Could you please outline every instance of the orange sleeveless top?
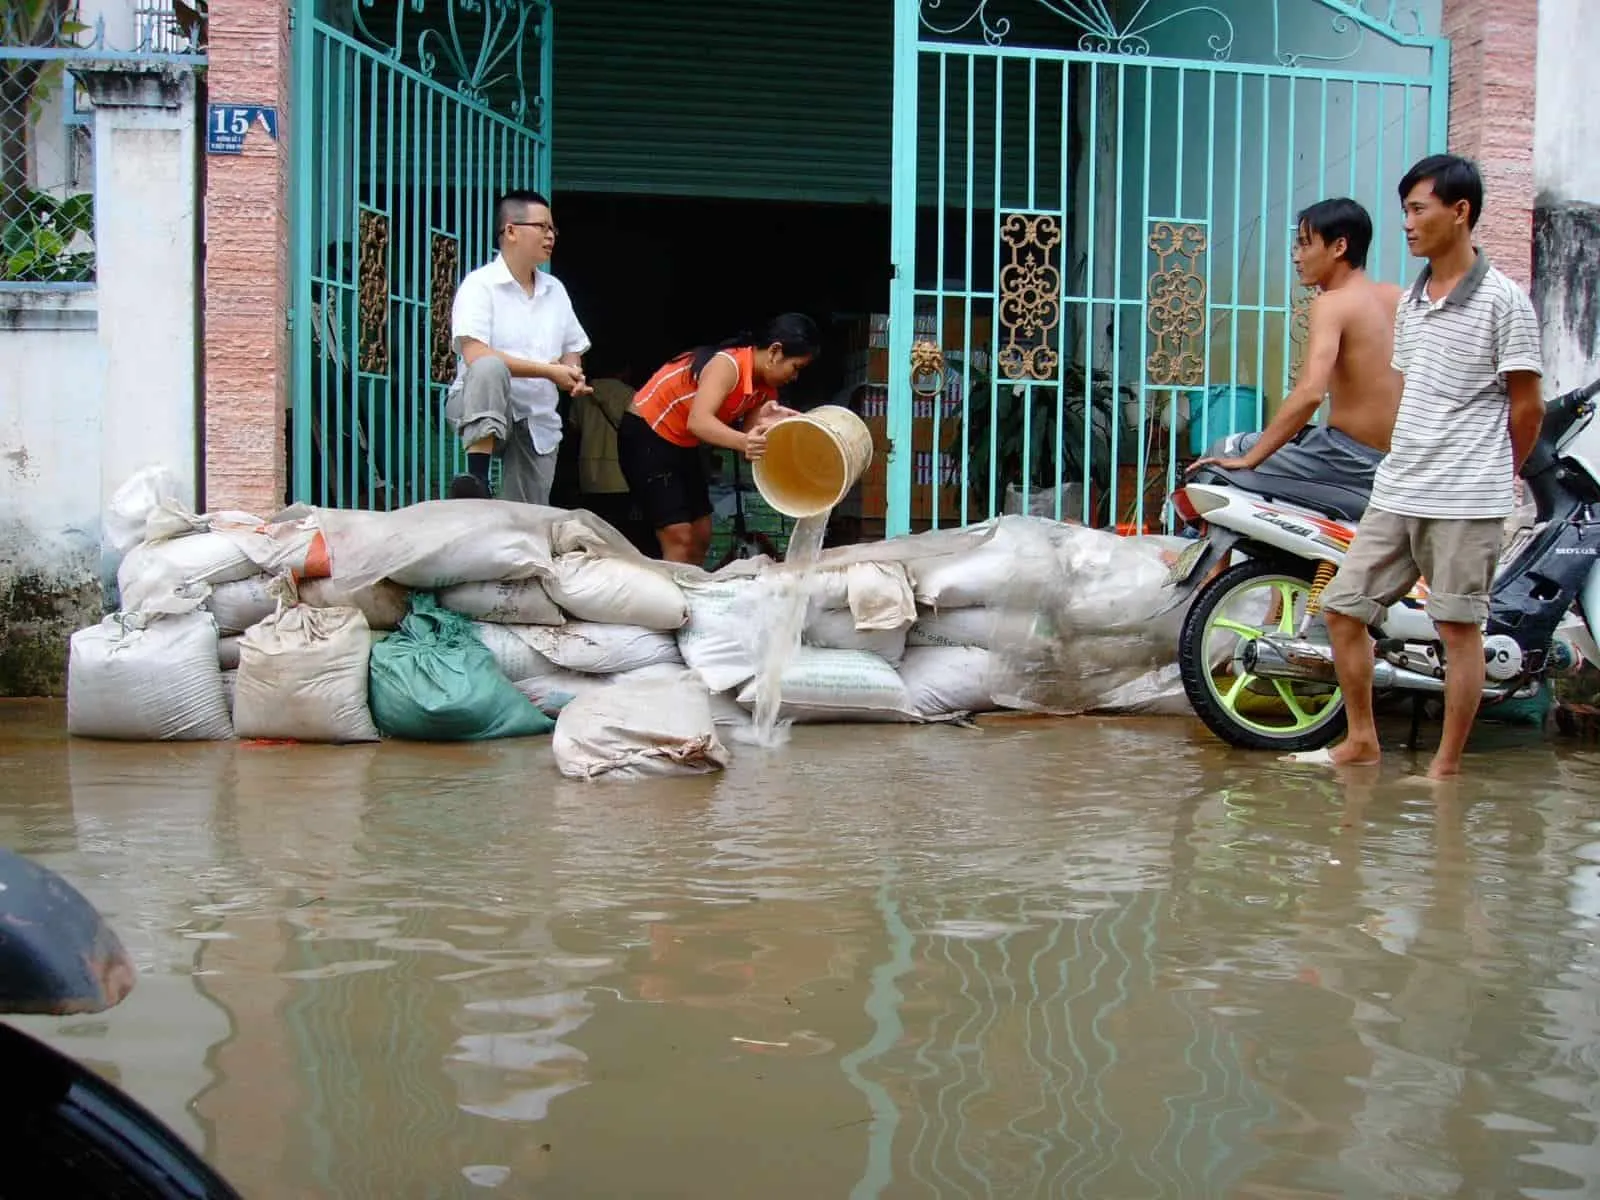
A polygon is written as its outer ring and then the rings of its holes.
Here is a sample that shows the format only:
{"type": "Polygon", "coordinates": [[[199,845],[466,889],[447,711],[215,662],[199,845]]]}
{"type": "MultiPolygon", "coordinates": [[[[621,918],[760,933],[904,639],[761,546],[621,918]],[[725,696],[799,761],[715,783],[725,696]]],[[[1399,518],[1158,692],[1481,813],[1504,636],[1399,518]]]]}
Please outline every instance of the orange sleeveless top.
{"type": "MultiPolygon", "coordinates": [[[[633,400],[632,408],[657,434],[673,444],[687,448],[696,447],[700,441],[687,428],[690,410],[698,390],[698,380],[691,375],[691,358],[681,357],[662,366],[639,391],[633,400]]],[[[738,381],[719,407],[716,417],[724,423],[732,426],[766,402],[775,399],[777,393],[756,383],[753,365],[754,347],[740,347],[717,352],[733,362],[738,371],[738,381]]]]}

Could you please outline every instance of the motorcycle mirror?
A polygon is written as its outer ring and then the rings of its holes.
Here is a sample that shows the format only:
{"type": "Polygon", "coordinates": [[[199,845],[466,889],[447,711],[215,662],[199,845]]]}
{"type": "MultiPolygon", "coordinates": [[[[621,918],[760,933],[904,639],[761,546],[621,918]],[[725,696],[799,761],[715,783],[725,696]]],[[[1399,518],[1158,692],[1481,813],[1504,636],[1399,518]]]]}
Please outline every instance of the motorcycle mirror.
{"type": "Polygon", "coordinates": [[[9,850],[0,847],[0,1013],[62,1015],[105,1011],[121,1002],[133,988],[137,972],[117,936],[86,897],[60,875],[9,850]]]}

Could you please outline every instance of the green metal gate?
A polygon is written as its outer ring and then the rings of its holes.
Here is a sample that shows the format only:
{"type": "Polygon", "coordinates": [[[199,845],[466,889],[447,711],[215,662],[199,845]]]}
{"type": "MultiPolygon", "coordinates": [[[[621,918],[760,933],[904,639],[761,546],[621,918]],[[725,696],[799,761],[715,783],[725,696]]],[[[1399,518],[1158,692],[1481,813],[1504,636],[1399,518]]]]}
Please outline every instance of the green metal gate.
{"type": "Polygon", "coordinates": [[[1393,0],[1219,0],[1206,6],[1171,0],[897,0],[889,414],[889,531],[971,522],[1008,509],[1139,529],[1167,519],[1165,499],[1184,461],[1224,432],[1256,428],[1292,385],[1309,299],[1291,269],[1295,212],[1314,200],[1343,193],[1360,200],[1375,218],[1370,272],[1398,282],[1411,272],[1393,188],[1414,159],[1445,148],[1449,44],[1426,31],[1431,21],[1393,0]]]}
{"type": "Polygon", "coordinates": [[[439,496],[460,465],[460,448],[443,421],[443,395],[456,370],[450,335],[450,308],[459,278],[492,255],[492,207],[497,194],[511,187],[546,188],[550,177],[551,10],[547,0],[303,0],[293,13],[294,119],[313,136],[293,138],[291,280],[292,391],[290,449],[292,497],[319,505],[392,508],[439,496]]]}

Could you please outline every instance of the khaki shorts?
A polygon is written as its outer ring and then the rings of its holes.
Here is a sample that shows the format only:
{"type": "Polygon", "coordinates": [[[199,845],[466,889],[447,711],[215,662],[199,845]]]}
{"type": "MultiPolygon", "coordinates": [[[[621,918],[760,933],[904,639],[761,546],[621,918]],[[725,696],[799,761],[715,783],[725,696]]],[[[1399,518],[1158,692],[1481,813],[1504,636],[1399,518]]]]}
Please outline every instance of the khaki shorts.
{"type": "Polygon", "coordinates": [[[1380,626],[1387,608],[1408,593],[1421,577],[1427,580],[1426,613],[1437,623],[1481,624],[1488,616],[1489,595],[1503,541],[1504,519],[1436,519],[1400,516],[1368,507],[1360,523],[1349,552],[1322,596],[1322,609],[1357,619],[1370,627],[1380,626]]]}

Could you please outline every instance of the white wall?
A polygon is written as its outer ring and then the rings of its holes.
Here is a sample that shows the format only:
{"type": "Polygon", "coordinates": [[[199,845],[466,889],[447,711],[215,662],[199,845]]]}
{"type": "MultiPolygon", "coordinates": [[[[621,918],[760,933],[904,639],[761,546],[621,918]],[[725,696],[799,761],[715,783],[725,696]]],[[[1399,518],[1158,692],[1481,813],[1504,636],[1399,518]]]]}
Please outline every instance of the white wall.
{"type": "MultiPolygon", "coordinates": [[[[185,503],[195,502],[198,437],[196,373],[196,118],[193,76],[180,70],[161,77],[103,73],[95,76],[95,287],[72,292],[0,289],[0,696],[61,692],[67,639],[72,630],[98,617],[101,603],[100,515],[108,498],[141,466],[160,462],[180,479],[185,503]]],[[[64,136],[58,120],[38,126],[40,139],[64,136]]]]}
{"type": "Polygon", "coordinates": [[[1534,300],[1541,313],[1548,395],[1600,378],[1600,152],[1600,124],[1591,71],[1600,57],[1600,22],[1592,0],[1539,0],[1539,17],[1534,167],[1536,192],[1535,225],[1534,300]]]}

